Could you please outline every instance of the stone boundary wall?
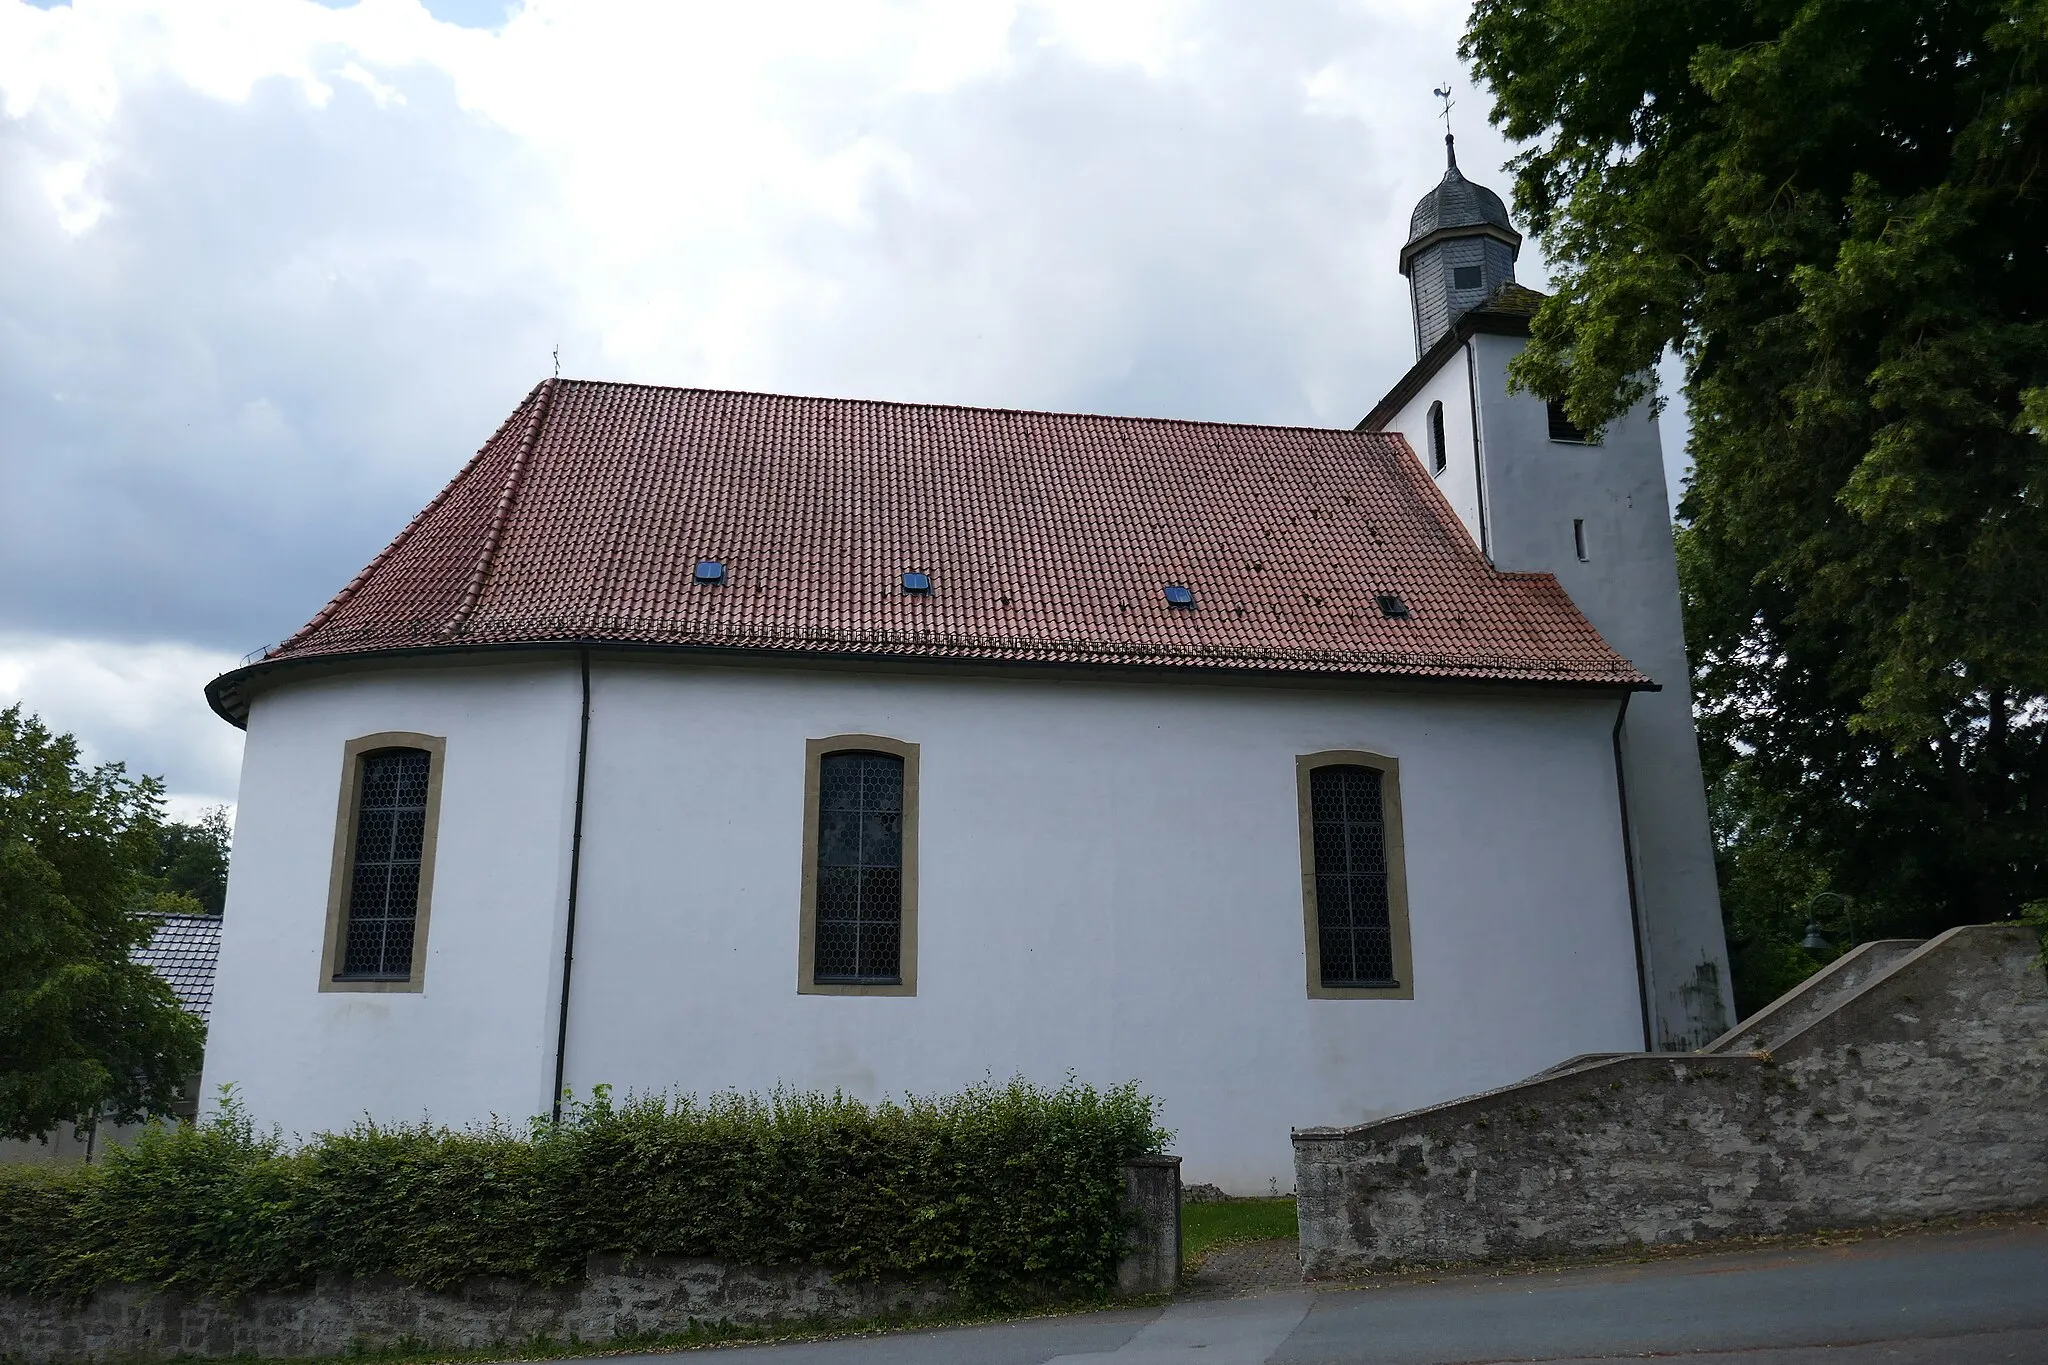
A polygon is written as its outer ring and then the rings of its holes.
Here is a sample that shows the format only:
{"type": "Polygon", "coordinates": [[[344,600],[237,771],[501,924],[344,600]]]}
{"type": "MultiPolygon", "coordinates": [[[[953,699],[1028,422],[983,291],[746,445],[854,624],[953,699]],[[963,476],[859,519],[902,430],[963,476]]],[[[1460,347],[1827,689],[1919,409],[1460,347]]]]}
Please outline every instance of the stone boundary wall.
{"type": "Polygon", "coordinates": [[[553,1289],[514,1280],[479,1279],[447,1292],[428,1291],[390,1279],[324,1280],[309,1292],[259,1293],[223,1300],[119,1286],[102,1289],[82,1306],[0,1297],[0,1358],[32,1362],[82,1362],[154,1357],[329,1356],[415,1343],[431,1348],[468,1349],[546,1337],[590,1341],[687,1330],[692,1321],[748,1324],[804,1317],[850,1321],[890,1314],[931,1313],[952,1306],[952,1297],[943,1286],[835,1283],[828,1272],[812,1267],[743,1268],[702,1260],[592,1257],[583,1284],[553,1289]]]}
{"type": "MultiPolygon", "coordinates": [[[[957,1296],[943,1284],[842,1281],[816,1266],[742,1267],[707,1260],[591,1256],[583,1283],[554,1289],[514,1280],[478,1279],[446,1293],[426,1290],[391,1279],[324,1280],[306,1292],[261,1293],[223,1300],[119,1286],[102,1289],[83,1305],[0,1296],[0,1361],[65,1363],[178,1357],[307,1357],[398,1348],[467,1349],[526,1342],[538,1337],[593,1342],[687,1331],[693,1323],[759,1324],[796,1320],[839,1322],[935,1314],[960,1306],[957,1296]]],[[[1179,1157],[1149,1157],[1125,1167],[1125,1196],[1137,1219],[1118,1276],[1119,1293],[1138,1295],[1172,1290],[1179,1270],[1179,1157]]]]}
{"type": "Polygon", "coordinates": [[[1621,1057],[1355,1128],[1302,1130],[1294,1134],[1304,1272],[1310,1279],[1404,1266],[1558,1255],[2036,1206],[2048,1201],[2048,986],[2037,936],[2020,926],[1972,926],[1951,931],[1883,966],[1779,1041],[1774,1052],[1646,1054],[1621,1057]]]}

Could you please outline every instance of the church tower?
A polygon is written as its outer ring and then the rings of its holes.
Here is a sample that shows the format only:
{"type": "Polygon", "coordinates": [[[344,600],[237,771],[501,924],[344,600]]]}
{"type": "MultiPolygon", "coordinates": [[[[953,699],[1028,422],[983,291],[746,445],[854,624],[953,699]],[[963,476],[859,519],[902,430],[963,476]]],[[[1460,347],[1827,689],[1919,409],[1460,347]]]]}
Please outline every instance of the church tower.
{"type": "Polygon", "coordinates": [[[1520,239],[1498,194],[1463,178],[1447,137],[1448,167],[1442,181],[1417,203],[1398,265],[1409,281],[1418,360],[1359,426],[1403,434],[1483,555],[1499,570],[1552,574],[1602,636],[1660,689],[1616,698],[1617,825],[1632,887],[1646,1048],[1687,1051],[1704,1045],[1735,1022],[1705,796],[1695,734],[1668,495],[1656,416],[1645,401],[1598,432],[1582,433],[1557,404],[1509,389],[1507,365],[1528,343],[1531,318],[1546,296],[1514,281],[1520,239]]]}
{"type": "Polygon", "coordinates": [[[1492,297],[1503,284],[1514,283],[1514,268],[1522,238],[1512,225],[1502,199],[1490,189],[1465,180],[1457,166],[1453,136],[1445,134],[1447,169],[1441,183],[1417,204],[1411,216],[1409,237],[1400,254],[1400,270],[1409,280],[1418,358],[1449,332],[1460,316],[1492,297]]]}

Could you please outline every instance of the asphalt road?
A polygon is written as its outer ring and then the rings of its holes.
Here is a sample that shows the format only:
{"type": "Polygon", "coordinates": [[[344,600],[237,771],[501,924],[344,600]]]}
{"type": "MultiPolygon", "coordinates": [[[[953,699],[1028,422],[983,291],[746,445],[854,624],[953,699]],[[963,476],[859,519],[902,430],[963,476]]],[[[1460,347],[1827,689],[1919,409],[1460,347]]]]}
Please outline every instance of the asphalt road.
{"type": "Polygon", "coordinates": [[[1127,1310],[834,1341],[734,1348],[745,1365],[879,1365],[884,1361],[916,1365],[1259,1365],[1263,1362],[1344,1365],[1477,1365],[1482,1362],[1612,1362],[1676,1356],[1692,1365],[1974,1365],[2009,1362],[2048,1365],[2048,1227],[2024,1227],[1906,1236],[1827,1247],[1706,1255],[1643,1265],[1448,1278],[1430,1285],[1409,1282],[1174,1303],[1163,1309],[1127,1310]]]}

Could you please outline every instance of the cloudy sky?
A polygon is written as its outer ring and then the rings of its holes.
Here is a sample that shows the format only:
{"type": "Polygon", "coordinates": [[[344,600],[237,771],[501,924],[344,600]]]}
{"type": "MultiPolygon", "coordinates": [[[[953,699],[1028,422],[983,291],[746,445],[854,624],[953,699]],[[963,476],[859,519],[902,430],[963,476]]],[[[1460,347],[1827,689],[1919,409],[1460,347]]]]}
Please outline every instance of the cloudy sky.
{"type": "MultiPolygon", "coordinates": [[[[179,813],[234,799],[241,736],[205,709],[201,684],[301,624],[403,524],[559,357],[568,377],[1250,421],[1352,425],[1414,358],[1397,253],[1411,205],[1442,173],[1434,84],[1453,79],[1462,167],[1505,192],[1508,153],[1454,56],[1463,9],[1437,0],[980,0],[688,3],[683,0],[77,0],[71,4],[0,3],[0,687],[106,758],[167,777],[179,813]]],[[[1519,276],[1545,283],[1540,243],[1529,243],[1519,276]]]]}

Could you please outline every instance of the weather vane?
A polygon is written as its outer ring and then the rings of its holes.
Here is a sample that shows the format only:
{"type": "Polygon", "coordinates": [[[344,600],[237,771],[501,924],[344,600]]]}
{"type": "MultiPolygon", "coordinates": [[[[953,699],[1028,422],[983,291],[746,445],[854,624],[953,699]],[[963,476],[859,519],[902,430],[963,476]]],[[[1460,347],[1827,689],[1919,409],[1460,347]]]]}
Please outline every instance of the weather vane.
{"type": "Polygon", "coordinates": [[[559,378],[560,371],[559,350],[559,343],[552,350],[554,377],[559,378]]]}
{"type": "Polygon", "coordinates": [[[1447,136],[1451,133],[1450,113],[1455,104],[1451,82],[1446,81],[1443,86],[1434,89],[1433,94],[1442,101],[1441,116],[1445,123],[1447,136]]]}

